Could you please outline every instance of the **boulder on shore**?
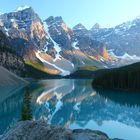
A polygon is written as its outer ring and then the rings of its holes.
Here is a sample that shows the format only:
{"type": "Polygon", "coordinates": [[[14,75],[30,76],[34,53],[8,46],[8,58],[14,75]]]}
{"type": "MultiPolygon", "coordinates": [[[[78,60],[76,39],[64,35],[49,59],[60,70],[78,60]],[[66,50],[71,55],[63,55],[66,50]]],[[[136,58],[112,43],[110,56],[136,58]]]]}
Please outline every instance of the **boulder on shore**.
{"type": "MultiPolygon", "coordinates": [[[[112,140],[104,133],[99,131],[95,131],[87,129],[83,130],[84,129],[77,129],[73,130],[67,129],[57,126],[46,125],[46,123],[45,122],[35,121],[21,121],[23,122],[19,122],[0,137],[0,140],[112,140]]],[[[118,139],[112,139],[115,140],[120,140],[118,139]]]]}

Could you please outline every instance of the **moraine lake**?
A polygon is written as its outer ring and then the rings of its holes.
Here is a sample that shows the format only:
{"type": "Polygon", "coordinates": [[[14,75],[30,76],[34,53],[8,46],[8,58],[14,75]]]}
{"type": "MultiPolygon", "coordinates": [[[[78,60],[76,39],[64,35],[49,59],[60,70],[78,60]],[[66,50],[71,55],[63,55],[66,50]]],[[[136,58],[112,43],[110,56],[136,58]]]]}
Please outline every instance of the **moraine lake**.
{"type": "MultiPolygon", "coordinates": [[[[60,79],[58,80],[43,80],[33,84],[28,87],[30,91],[31,97],[31,101],[32,115],[34,120],[47,120],[49,124],[58,125],[64,126],[64,127],[73,129],[80,128],[88,128],[96,130],[100,130],[108,134],[109,137],[114,138],[114,137],[121,138],[128,140],[139,140],[140,136],[140,93],[131,93],[111,91],[96,90],[92,88],[91,83],[92,81],[87,79],[82,80],[66,79],[60,79]]],[[[24,95],[27,90],[26,86],[25,88],[19,87],[0,87],[0,134],[7,130],[8,128],[21,119],[21,109],[23,101],[24,95]]]]}

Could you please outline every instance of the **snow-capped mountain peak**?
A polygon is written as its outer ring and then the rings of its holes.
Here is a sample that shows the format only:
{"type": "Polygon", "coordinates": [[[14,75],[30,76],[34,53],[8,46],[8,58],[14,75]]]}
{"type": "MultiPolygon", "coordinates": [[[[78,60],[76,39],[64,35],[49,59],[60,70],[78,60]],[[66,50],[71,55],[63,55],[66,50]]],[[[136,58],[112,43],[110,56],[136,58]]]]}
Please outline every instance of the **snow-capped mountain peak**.
{"type": "Polygon", "coordinates": [[[74,29],[72,30],[87,30],[85,26],[80,23],[78,24],[72,28],[74,29]]]}
{"type": "Polygon", "coordinates": [[[117,26],[113,28],[101,28],[97,22],[90,31],[85,26],[80,23],[71,29],[64,21],[61,16],[57,17],[50,16],[43,22],[30,6],[21,6],[15,12],[11,12],[0,16],[0,25],[4,28],[4,32],[11,38],[12,43],[17,50],[20,55],[24,57],[25,56],[32,61],[40,60],[42,63],[42,65],[48,68],[51,74],[58,74],[67,75],[81,67],[90,66],[95,66],[98,68],[108,67],[113,64],[119,66],[120,62],[124,64],[133,60],[133,62],[140,60],[140,54],[139,47],[134,47],[140,45],[140,40],[135,38],[140,37],[140,23],[138,19],[131,22],[127,22],[117,26]],[[114,48],[114,55],[112,55],[106,51],[114,48]],[[18,37],[19,44],[16,42],[18,37]],[[38,53],[34,53],[36,52],[41,51],[38,53]]]}
{"type": "Polygon", "coordinates": [[[91,28],[94,29],[100,29],[101,27],[99,23],[97,23],[91,28]]]}
{"type": "Polygon", "coordinates": [[[24,5],[26,6],[21,6],[16,9],[16,12],[25,10],[31,8],[30,6],[24,5]]]}
{"type": "Polygon", "coordinates": [[[140,35],[140,16],[133,20],[125,22],[121,24],[111,28],[101,28],[97,30],[91,30],[91,33],[94,39],[100,41],[105,42],[107,45],[107,49],[114,49],[115,51],[114,53],[117,55],[122,55],[126,53],[127,51],[128,55],[133,56],[133,55],[140,56],[139,45],[140,47],[140,39],[139,41],[140,35]]]}
{"type": "Polygon", "coordinates": [[[0,12],[0,16],[1,15],[4,13],[0,12]]]}

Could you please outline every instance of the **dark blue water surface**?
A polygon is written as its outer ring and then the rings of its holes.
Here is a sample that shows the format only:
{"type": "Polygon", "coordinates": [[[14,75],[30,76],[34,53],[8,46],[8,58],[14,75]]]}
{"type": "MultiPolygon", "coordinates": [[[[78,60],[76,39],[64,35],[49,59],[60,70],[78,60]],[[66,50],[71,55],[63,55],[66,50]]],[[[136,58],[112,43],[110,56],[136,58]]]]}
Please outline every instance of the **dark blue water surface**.
{"type": "MultiPolygon", "coordinates": [[[[140,93],[134,93],[98,90],[93,89],[91,85],[92,80],[85,80],[61,79],[59,80],[46,80],[30,85],[30,92],[32,97],[31,102],[33,118],[35,120],[47,120],[49,124],[58,125],[64,126],[64,127],[73,129],[78,128],[88,128],[96,130],[101,130],[108,134],[109,137],[114,138],[114,137],[123,138],[127,140],[140,140],[140,93]]],[[[16,87],[0,87],[0,135],[11,126],[21,119],[21,108],[23,100],[24,94],[26,92],[26,88],[16,87]]]]}

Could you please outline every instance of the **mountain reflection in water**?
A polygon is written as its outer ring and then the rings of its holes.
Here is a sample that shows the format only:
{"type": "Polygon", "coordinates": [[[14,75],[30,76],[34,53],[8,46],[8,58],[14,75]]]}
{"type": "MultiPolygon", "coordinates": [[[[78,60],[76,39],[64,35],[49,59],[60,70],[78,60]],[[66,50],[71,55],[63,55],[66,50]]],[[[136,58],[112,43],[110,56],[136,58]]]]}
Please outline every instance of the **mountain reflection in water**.
{"type": "MultiPolygon", "coordinates": [[[[45,80],[35,84],[31,86],[31,90],[30,90],[32,98],[31,100],[32,112],[34,120],[46,120],[50,124],[63,126],[67,128],[84,128],[97,129],[105,132],[111,137],[116,137],[131,140],[135,138],[135,140],[139,139],[140,135],[140,94],[136,93],[130,93],[111,91],[96,90],[92,88],[91,84],[91,80],[86,79],[82,80],[66,79],[60,79],[58,80],[45,80]]],[[[13,113],[22,103],[20,101],[23,97],[23,95],[18,93],[16,96],[9,98],[4,102],[0,104],[0,117],[3,120],[10,116],[10,119],[14,118],[18,118],[20,116],[16,116],[16,113],[13,113]],[[3,103],[6,109],[9,105],[13,110],[11,114],[7,114],[3,109],[3,103]]],[[[1,126],[2,125],[2,121],[0,120],[1,126]]]]}
{"type": "Polygon", "coordinates": [[[91,84],[91,80],[68,80],[62,79],[60,80],[49,80],[40,82],[44,85],[44,91],[38,95],[38,93],[33,95],[34,97],[33,103],[34,107],[33,111],[34,119],[38,120],[41,119],[47,120],[51,124],[57,125],[61,125],[67,128],[82,128],[99,129],[108,133],[110,136],[115,137],[119,136],[122,138],[131,138],[128,133],[127,136],[124,136],[124,128],[127,133],[127,127],[132,133],[134,130],[134,135],[140,137],[140,100],[140,94],[136,93],[126,93],[122,92],[110,91],[96,90],[92,88],[91,84]],[[115,126],[112,129],[111,126],[115,126]]]}

